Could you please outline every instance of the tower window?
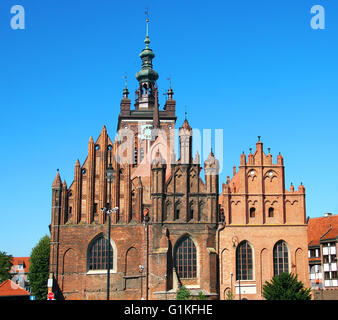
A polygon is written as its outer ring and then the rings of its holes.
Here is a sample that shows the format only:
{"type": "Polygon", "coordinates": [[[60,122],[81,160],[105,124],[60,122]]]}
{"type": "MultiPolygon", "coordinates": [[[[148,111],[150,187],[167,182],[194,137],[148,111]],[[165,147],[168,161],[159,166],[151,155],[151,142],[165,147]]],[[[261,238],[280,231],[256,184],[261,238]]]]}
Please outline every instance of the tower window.
{"type": "Polygon", "coordinates": [[[268,217],[273,217],[274,215],[274,208],[270,207],[268,211],[268,217]]]}
{"type": "Polygon", "coordinates": [[[249,214],[250,218],[254,218],[255,217],[255,213],[256,209],[253,207],[251,207],[250,210],[249,214]]]}

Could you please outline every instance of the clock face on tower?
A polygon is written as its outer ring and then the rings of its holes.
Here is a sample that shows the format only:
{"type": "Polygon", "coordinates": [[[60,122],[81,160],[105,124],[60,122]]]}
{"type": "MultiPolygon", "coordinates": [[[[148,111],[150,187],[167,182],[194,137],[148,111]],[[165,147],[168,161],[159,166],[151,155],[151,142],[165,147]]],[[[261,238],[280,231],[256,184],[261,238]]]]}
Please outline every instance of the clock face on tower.
{"type": "Polygon", "coordinates": [[[142,125],[141,130],[141,138],[145,140],[151,140],[152,125],[142,125]]]}

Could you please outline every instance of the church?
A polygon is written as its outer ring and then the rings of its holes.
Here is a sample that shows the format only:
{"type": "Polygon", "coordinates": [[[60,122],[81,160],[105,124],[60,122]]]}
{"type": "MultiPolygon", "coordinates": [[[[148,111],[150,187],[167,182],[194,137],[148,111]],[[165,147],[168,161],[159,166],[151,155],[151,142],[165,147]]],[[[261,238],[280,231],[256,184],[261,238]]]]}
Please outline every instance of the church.
{"type": "Polygon", "coordinates": [[[150,47],[148,20],[145,47],[140,54],[142,66],[135,76],[139,84],[132,108],[127,83],[122,93],[117,129],[118,135],[109,136],[105,125],[96,140],[89,138],[87,158],[81,163],[77,160],[74,167],[74,179],[70,185],[62,181],[59,170],[52,184],[52,196],[50,258],[50,273],[53,280],[53,290],[56,299],[79,300],[127,299],[146,300],[175,299],[177,290],[182,286],[188,288],[193,296],[203,293],[208,299],[262,299],[262,288],[265,282],[283,272],[293,272],[308,287],[307,244],[307,227],[305,203],[305,188],[302,184],[296,189],[292,184],[288,191],[285,186],[283,155],[278,154],[275,162],[269,151],[265,153],[259,136],[255,150],[240,155],[238,168],[232,168],[232,175],[220,186],[219,175],[219,163],[211,149],[207,159],[202,164],[199,153],[192,155],[193,131],[187,117],[182,124],[176,124],[176,103],[170,83],[163,108],[160,111],[157,82],[159,76],[153,67],[154,53],[150,47]],[[178,154],[174,153],[176,134],[179,141],[178,154]]]}

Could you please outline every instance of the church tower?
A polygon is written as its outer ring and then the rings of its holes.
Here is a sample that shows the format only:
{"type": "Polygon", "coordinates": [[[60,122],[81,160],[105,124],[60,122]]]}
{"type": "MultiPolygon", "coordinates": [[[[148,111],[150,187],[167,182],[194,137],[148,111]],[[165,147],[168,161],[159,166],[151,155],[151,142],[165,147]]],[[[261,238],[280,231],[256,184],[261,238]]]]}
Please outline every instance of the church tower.
{"type": "MultiPolygon", "coordinates": [[[[170,155],[174,150],[174,132],[176,120],[175,107],[177,103],[173,99],[173,91],[171,86],[166,94],[167,98],[163,110],[160,110],[159,93],[159,89],[157,83],[159,76],[153,67],[154,51],[150,48],[149,27],[149,18],[146,21],[146,36],[144,41],[145,47],[139,55],[142,63],[141,68],[135,75],[138,82],[138,87],[135,91],[135,98],[134,109],[131,109],[131,102],[128,96],[129,92],[126,83],[122,98],[117,130],[120,134],[121,139],[120,143],[126,142],[121,150],[123,152],[129,153],[128,156],[123,158],[131,162],[134,168],[143,163],[143,170],[150,170],[150,165],[159,147],[162,155],[169,164],[170,155]]],[[[136,175],[141,174],[138,171],[136,175]]]]}

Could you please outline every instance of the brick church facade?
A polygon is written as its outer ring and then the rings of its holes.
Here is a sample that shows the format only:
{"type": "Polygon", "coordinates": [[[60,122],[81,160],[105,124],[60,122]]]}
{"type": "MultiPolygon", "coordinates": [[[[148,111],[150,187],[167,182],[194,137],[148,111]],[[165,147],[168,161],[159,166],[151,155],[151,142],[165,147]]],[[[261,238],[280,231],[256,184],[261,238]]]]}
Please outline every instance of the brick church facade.
{"type": "Polygon", "coordinates": [[[292,185],[289,191],[285,189],[283,155],[277,155],[277,163],[273,163],[272,154],[264,154],[262,141],[257,142],[255,151],[247,156],[243,153],[240,157],[239,169],[233,168],[233,178],[228,177],[219,194],[219,163],[211,150],[207,160],[201,163],[199,154],[192,155],[193,131],[187,119],[176,131],[176,102],[173,98],[174,93],[170,85],[163,111],[159,107],[157,82],[158,74],[153,68],[152,61],[155,55],[149,47],[150,41],[147,31],[145,46],[140,55],[143,68],[135,75],[140,85],[135,94],[135,103],[132,109],[127,84],[123,92],[118,120],[118,138],[110,138],[104,125],[96,142],[91,136],[88,143],[88,156],[82,164],[76,160],[73,181],[68,187],[58,171],[52,186],[52,199],[50,261],[50,271],[54,279],[53,289],[57,299],[106,299],[108,254],[110,258],[110,277],[109,291],[110,299],[174,299],[178,288],[184,284],[196,296],[201,290],[209,299],[226,299],[231,291],[236,298],[261,299],[262,285],[274,275],[285,271],[296,273],[308,287],[307,244],[307,229],[305,205],[305,190],[302,184],[296,191],[292,185]],[[179,135],[179,157],[175,153],[175,134],[179,135]],[[113,168],[112,179],[107,179],[108,168],[113,168]],[[110,217],[110,239],[108,239],[108,213],[110,217]],[[204,172],[203,180],[200,173],[203,168],[204,172]]]}

